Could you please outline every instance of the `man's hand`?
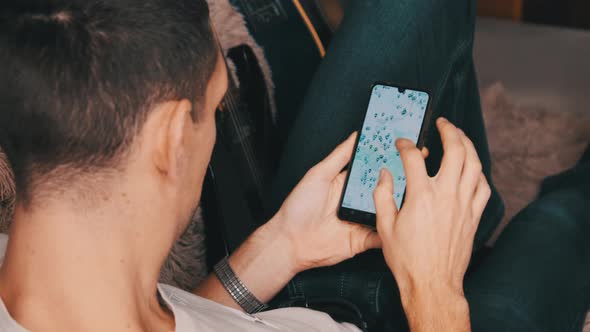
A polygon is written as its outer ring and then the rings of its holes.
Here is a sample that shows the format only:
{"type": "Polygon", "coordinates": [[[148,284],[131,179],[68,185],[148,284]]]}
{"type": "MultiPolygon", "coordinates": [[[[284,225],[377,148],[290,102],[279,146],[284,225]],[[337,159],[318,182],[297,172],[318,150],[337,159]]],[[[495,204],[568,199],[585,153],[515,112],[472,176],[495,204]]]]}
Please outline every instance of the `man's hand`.
{"type": "Polygon", "coordinates": [[[342,143],[327,157],[309,171],[291,193],[271,222],[277,224],[281,231],[289,240],[292,249],[295,267],[297,272],[312,268],[333,265],[367,250],[373,248],[381,248],[381,242],[379,236],[370,228],[357,224],[341,221],[337,216],[338,206],[346,177],[346,172],[341,171],[350,161],[356,137],[356,132],[342,143]]]}
{"type": "Polygon", "coordinates": [[[404,306],[413,331],[438,330],[469,330],[468,308],[463,293],[463,278],[470,260],[474,238],[479,221],[490,195],[490,188],[482,172],[482,167],[473,144],[464,133],[445,119],[438,119],[437,124],[443,142],[444,154],[440,169],[436,176],[429,177],[420,151],[408,139],[396,142],[407,176],[407,190],[403,208],[398,212],[393,197],[393,178],[387,170],[383,170],[374,193],[377,215],[377,229],[383,243],[384,256],[398,283],[404,306]]]}
{"type": "MultiPolygon", "coordinates": [[[[296,273],[311,268],[336,264],[370,248],[380,248],[381,240],[375,231],[362,225],[345,222],[338,219],[337,214],[339,200],[343,189],[346,173],[340,172],[350,160],[357,134],[353,134],[345,142],[341,144],[325,159],[309,171],[291,193],[275,216],[267,223],[255,231],[229,258],[229,262],[238,277],[254,295],[262,302],[268,301],[276,295],[296,273]]],[[[241,309],[214,275],[210,275],[194,292],[198,295],[237,309],[241,309]]]]}

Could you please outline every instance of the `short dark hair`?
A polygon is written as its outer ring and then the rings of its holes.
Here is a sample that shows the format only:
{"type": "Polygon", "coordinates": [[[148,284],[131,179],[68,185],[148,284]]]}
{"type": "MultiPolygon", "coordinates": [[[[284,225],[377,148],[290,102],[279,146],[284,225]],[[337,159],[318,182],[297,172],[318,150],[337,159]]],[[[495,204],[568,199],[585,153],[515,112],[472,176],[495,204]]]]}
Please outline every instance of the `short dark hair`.
{"type": "Polygon", "coordinates": [[[0,6],[0,142],[14,171],[18,200],[25,204],[31,197],[32,187],[47,174],[53,178],[72,178],[68,174],[80,174],[114,166],[114,162],[129,145],[143,124],[149,111],[158,103],[168,100],[187,98],[200,106],[217,61],[218,49],[210,23],[207,3],[203,0],[3,0],[0,6]]]}

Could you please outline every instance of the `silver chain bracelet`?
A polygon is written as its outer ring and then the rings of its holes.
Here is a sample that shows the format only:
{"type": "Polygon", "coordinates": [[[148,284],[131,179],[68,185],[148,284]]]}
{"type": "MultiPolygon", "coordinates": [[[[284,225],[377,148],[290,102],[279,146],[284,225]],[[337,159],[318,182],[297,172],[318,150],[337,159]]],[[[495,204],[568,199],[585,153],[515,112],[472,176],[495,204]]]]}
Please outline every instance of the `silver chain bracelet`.
{"type": "Polygon", "coordinates": [[[268,306],[257,299],[247,288],[237,276],[229,264],[228,257],[225,257],[214,266],[214,273],[228,292],[240,307],[246,312],[250,314],[257,313],[266,309],[268,306]]]}

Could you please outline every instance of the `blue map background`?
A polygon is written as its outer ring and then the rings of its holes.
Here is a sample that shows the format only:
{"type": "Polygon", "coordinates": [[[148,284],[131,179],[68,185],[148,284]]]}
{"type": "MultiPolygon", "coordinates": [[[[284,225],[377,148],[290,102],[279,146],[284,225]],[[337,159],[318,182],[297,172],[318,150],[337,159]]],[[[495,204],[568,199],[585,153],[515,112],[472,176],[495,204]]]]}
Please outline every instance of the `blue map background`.
{"type": "Polygon", "coordinates": [[[342,206],[348,208],[375,213],[375,208],[372,194],[378,180],[380,170],[385,167],[391,172],[394,178],[394,198],[398,207],[400,207],[406,185],[406,179],[399,153],[394,142],[399,138],[407,138],[416,143],[418,139],[419,134],[428,103],[429,96],[425,92],[410,90],[399,92],[397,88],[377,84],[373,89],[364,123],[361,132],[342,206]]]}

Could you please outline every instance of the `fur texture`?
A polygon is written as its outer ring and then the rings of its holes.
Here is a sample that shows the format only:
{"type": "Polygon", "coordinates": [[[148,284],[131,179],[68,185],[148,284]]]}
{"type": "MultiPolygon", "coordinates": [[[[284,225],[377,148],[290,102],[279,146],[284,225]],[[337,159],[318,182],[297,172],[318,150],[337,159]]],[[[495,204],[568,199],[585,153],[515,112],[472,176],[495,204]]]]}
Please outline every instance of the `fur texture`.
{"type": "Polygon", "coordinates": [[[160,282],[165,284],[174,285],[188,291],[195,289],[198,284],[205,278],[208,273],[206,252],[204,223],[202,218],[201,209],[199,208],[193,217],[191,222],[184,233],[175,244],[160,272],[160,282]]]}
{"type": "Polygon", "coordinates": [[[7,233],[13,209],[15,194],[15,189],[13,176],[5,155],[0,146],[0,233],[7,233]]]}
{"type": "Polygon", "coordinates": [[[590,112],[561,112],[557,110],[549,110],[541,105],[520,105],[511,98],[499,82],[482,91],[482,104],[492,159],[492,172],[493,180],[506,205],[506,213],[500,227],[493,238],[494,241],[511,218],[537,196],[541,179],[572,167],[581,156],[585,148],[590,142],[590,112]]]}

